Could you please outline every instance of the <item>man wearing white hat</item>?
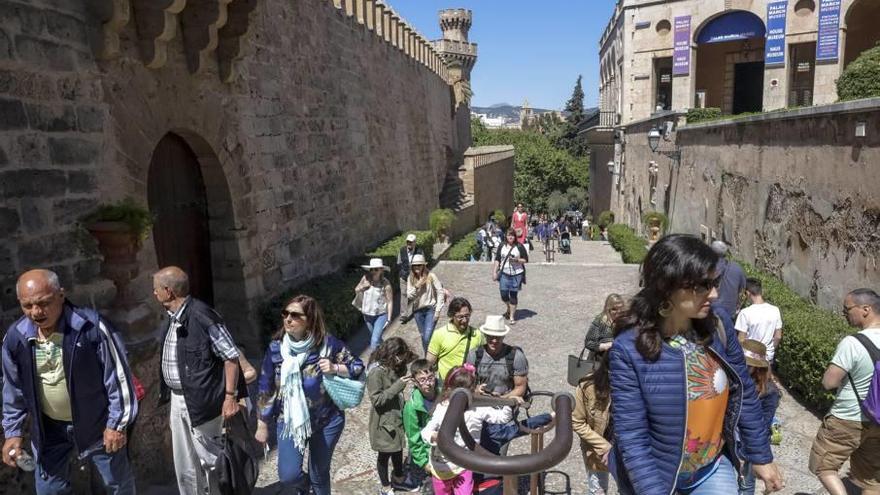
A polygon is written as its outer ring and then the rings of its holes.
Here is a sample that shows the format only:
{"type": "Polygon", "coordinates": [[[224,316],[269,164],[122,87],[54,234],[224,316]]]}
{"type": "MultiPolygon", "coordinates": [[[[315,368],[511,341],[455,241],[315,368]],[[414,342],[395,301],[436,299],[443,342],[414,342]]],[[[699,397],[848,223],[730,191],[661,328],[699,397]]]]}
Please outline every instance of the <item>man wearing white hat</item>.
{"type": "MultiPolygon", "coordinates": [[[[475,366],[479,385],[477,390],[483,394],[507,398],[526,400],[528,392],[528,361],[522,349],[518,347],[505,344],[504,340],[511,328],[505,324],[503,315],[488,315],[484,324],[479,327],[484,339],[484,344],[470,351],[466,360],[475,366]]],[[[522,435],[518,423],[514,420],[505,424],[487,424],[483,427],[480,443],[483,447],[491,452],[498,454],[507,443],[522,435]]],[[[526,419],[523,424],[529,428],[535,428],[548,424],[551,420],[550,414],[543,414],[526,419]]]]}
{"type": "Polygon", "coordinates": [[[414,256],[418,254],[424,255],[424,251],[415,244],[417,239],[415,234],[410,233],[406,237],[404,246],[400,249],[397,259],[397,266],[399,278],[400,298],[400,322],[404,324],[408,322],[412,317],[411,310],[407,300],[407,280],[409,276],[411,264],[414,256]]]}

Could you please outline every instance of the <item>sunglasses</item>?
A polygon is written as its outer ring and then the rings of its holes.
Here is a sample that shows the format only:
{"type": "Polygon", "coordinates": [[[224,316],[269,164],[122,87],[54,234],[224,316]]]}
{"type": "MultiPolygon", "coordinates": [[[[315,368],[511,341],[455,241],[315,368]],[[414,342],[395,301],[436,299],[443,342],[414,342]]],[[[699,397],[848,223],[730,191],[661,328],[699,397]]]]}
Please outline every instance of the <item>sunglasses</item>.
{"type": "Polygon", "coordinates": [[[706,279],[700,282],[695,283],[692,288],[695,295],[700,296],[704,296],[709,293],[712,289],[716,289],[720,287],[721,283],[721,278],[720,276],[713,279],[706,279]]]}
{"type": "Polygon", "coordinates": [[[844,316],[848,315],[851,310],[855,308],[863,306],[864,305],[856,305],[848,306],[844,305],[843,308],[843,314],[844,316]]]}
{"type": "Polygon", "coordinates": [[[289,317],[300,320],[305,318],[305,313],[294,311],[282,310],[281,313],[282,319],[286,319],[289,317]]]}

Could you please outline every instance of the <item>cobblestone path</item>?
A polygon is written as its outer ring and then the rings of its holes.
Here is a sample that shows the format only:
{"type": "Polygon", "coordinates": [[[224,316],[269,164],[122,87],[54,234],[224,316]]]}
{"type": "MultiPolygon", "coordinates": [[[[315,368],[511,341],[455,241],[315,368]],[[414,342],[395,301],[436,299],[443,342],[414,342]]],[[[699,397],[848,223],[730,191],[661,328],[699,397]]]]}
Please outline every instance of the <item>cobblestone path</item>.
{"type": "MultiPolygon", "coordinates": [[[[606,243],[575,240],[572,255],[558,255],[554,265],[534,261],[528,265],[528,283],[521,295],[519,321],[507,339],[508,343],[523,347],[530,362],[530,385],[533,390],[571,391],[566,379],[567,354],[580,351],[588,323],[601,308],[607,294],[614,291],[629,296],[637,290],[638,266],[622,264],[618,255],[606,243]]],[[[377,492],[378,482],[374,471],[375,455],[370,449],[367,434],[368,408],[366,400],[360,407],[347,413],[347,424],[333,459],[333,492],[340,494],[368,494],[377,492]]],[[[805,469],[811,441],[819,421],[786,394],[778,412],[785,426],[785,442],[775,449],[778,461],[782,464],[788,484],[785,494],[818,494],[819,484],[805,469]]],[[[488,314],[499,314],[504,310],[495,285],[491,279],[491,266],[487,263],[441,262],[434,270],[446,287],[471,301],[474,307],[473,325],[480,325],[488,314]]],[[[582,494],[586,493],[585,474],[576,439],[570,455],[548,478],[548,492],[582,494]]],[[[263,466],[260,482],[261,494],[280,493],[274,450],[263,466]]],[[[402,336],[416,349],[420,348],[414,322],[404,326],[394,323],[385,336],[402,336]]],[[[510,453],[523,453],[528,447],[528,439],[522,438],[514,442],[510,453]]],[[[355,349],[364,347],[364,335],[359,335],[350,343],[355,349]]],[[[550,404],[536,402],[536,407],[545,411],[550,404]]]]}

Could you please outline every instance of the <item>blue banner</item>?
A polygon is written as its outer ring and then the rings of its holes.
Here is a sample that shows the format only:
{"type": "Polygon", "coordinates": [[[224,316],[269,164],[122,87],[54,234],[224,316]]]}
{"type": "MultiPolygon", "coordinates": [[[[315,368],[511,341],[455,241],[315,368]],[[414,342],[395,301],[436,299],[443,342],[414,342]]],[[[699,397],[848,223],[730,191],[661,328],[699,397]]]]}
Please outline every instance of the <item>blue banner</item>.
{"type": "Polygon", "coordinates": [[[834,61],[838,59],[839,55],[839,27],[841,4],[841,0],[820,0],[820,6],[818,26],[818,38],[816,52],[816,61],[834,61]]]}
{"type": "Polygon", "coordinates": [[[744,11],[732,11],[714,19],[704,26],[697,37],[697,44],[719,43],[731,41],[745,40],[755,38],[764,38],[766,33],[765,27],[763,21],[756,15],[750,12],[744,11]]]}
{"type": "Polygon", "coordinates": [[[788,5],[788,0],[770,0],[767,5],[767,35],[765,47],[765,64],[770,65],[785,64],[786,13],[788,5]]]}

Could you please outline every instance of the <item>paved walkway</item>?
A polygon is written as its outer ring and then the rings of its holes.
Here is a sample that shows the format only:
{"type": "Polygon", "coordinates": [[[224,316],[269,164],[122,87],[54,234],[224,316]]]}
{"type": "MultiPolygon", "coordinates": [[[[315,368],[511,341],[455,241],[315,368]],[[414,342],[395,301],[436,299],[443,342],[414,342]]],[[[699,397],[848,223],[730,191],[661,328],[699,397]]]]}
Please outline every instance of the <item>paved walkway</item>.
{"type": "MultiPolygon", "coordinates": [[[[638,266],[621,264],[619,257],[607,243],[574,241],[572,255],[557,255],[556,264],[534,262],[529,264],[527,286],[521,294],[520,320],[506,340],[525,349],[530,362],[530,382],[532,390],[571,391],[566,379],[567,354],[580,351],[588,322],[601,309],[607,294],[613,292],[631,296],[637,289],[638,266]]],[[[378,484],[374,470],[375,453],[370,450],[367,436],[368,408],[366,400],[359,408],[347,414],[347,424],[333,459],[333,492],[341,494],[376,494],[378,484]]],[[[784,494],[818,494],[819,484],[806,470],[806,458],[819,421],[786,394],[778,411],[785,427],[785,442],[774,450],[783,468],[789,484],[784,494]]],[[[446,287],[456,295],[467,297],[474,306],[473,324],[480,325],[488,314],[497,314],[503,311],[496,284],[491,281],[491,266],[487,263],[441,262],[434,270],[446,287]]],[[[585,474],[576,440],[569,456],[548,478],[548,492],[585,494],[585,474]]],[[[274,451],[263,466],[260,484],[262,494],[279,493],[274,451]]],[[[394,323],[385,336],[402,336],[416,349],[420,348],[414,322],[404,326],[394,323]]],[[[528,447],[528,439],[518,439],[513,446],[510,453],[524,452],[528,447]]],[[[542,410],[549,405],[537,404],[542,410]]]]}

